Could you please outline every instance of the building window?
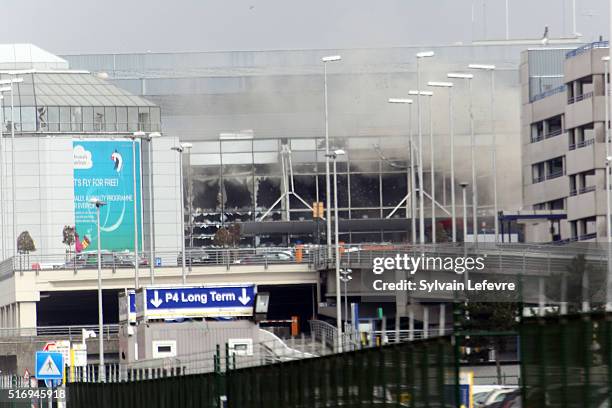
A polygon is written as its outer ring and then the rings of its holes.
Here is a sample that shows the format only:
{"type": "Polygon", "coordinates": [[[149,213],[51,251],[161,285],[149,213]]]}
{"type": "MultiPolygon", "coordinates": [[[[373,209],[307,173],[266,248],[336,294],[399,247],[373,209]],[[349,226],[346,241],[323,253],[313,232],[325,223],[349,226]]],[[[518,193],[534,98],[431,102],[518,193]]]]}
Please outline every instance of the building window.
{"type": "Polygon", "coordinates": [[[547,166],[548,170],[546,176],[547,179],[557,178],[564,174],[563,161],[563,157],[558,157],[547,161],[547,166]]]}
{"type": "Polygon", "coordinates": [[[71,107],[71,127],[72,131],[82,131],[83,129],[83,119],[82,108],[80,107],[71,107]]]}
{"type": "Polygon", "coordinates": [[[556,199],[558,200],[553,200],[549,202],[549,209],[552,210],[563,210],[565,207],[564,203],[564,199],[556,199]]]}
{"type": "Polygon", "coordinates": [[[21,107],[22,125],[22,131],[37,131],[36,122],[36,112],[34,107],[21,107]]]}

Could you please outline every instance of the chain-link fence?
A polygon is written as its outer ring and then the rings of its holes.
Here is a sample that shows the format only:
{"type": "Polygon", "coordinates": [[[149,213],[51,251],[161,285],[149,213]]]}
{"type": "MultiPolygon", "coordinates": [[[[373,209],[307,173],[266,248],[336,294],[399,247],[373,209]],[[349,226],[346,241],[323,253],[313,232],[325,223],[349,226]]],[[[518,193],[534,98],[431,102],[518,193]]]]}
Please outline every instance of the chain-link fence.
{"type": "Polygon", "coordinates": [[[75,383],[68,385],[69,408],[86,407],[91,408],[112,406],[116,408],[161,407],[234,407],[238,408],[273,407],[283,408],[296,407],[359,407],[364,406],[397,407],[455,407],[458,396],[458,379],[457,350],[448,336],[434,339],[397,344],[319,357],[239,369],[228,369],[222,373],[222,366],[231,367],[229,362],[215,361],[217,370],[212,373],[139,381],[112,383],[75,383]]]}
{"type": "Polygon", "coordinates": [[[589,314],[569,315],[543,318],[525,319],[521,326],[521,373],[523,388],[523,406],[530,407],[599,408],[608,407],[612,400],[612,314],[593,313],[589,314]]]}

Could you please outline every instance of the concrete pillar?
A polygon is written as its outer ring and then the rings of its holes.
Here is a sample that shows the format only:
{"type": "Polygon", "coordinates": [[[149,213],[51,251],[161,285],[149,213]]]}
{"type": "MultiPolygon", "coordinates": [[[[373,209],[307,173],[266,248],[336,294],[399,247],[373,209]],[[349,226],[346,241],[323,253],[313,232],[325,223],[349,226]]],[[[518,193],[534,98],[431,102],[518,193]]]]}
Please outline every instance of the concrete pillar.
{"type": "Polygon", "coordinates": [[[23,328],[36,328],[37,324],[36,302],[19,302],[16,306],[18,313],[17,315],[18,327],[23,328]]]}

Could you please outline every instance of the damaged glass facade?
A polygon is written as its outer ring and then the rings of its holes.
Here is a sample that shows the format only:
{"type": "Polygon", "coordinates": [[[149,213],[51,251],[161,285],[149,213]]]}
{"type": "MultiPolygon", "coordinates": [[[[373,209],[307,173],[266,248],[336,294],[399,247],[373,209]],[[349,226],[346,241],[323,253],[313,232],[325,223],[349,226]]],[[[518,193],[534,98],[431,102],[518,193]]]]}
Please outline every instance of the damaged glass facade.
{"type": "MultiPolygon", "coordinates": [[[[225,140],[195,142],[185,161],[186,183],[186,207],[192,216],[187,225],[189,245],[194,247],[212,245],[217,229],[237,223],[276,221],[308,222],[313,220],[313,211],[304,204],[325,200],[325,142],[323,138],[293,138],[285,139],[225,140]],[[293,192],[289,196],[287,212],[287,200],[282,198],[272,210],[268,211],[286,191],[293,192]]],[[[355,138],[330,139],[330,150],[343,149],[348,153],[337,162],[339,219],[344,220],[378,220],[388,218],[405,219],[407,212],[406,203],[396,209],[406,195],[409,187],[409,173],[406,159],[408,148],[407,137],[355,138]]],[[[296,233],[244,234],[241,245],[269,245],[289,242],[313,243],[324,239],[325,226],[323,222],[312,233],[296,233]]],[[[370,227],[362,228],[341,228],[341,241],[352,242],[406,241],[408,231],[403,228],[393,230],[370,227]]],[[[445,196],[442,175],[436,174],[440,197],[445,196]]]]}

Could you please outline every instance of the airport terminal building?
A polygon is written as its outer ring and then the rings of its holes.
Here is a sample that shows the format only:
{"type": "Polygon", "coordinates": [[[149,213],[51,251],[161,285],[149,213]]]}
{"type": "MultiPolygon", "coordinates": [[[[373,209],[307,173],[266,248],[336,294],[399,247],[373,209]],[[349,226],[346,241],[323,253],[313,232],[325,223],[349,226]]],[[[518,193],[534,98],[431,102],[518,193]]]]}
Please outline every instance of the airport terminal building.
{"type": "MultiPolygon", "coordinates": [[[[408,94],[416,88],[416,52],[433,49],[435,56],[421,61],[421,88],[434,91],[433,98],[422,96],[423,169],[424,191],[435,196],[439,241],[449,235],[451,214],[449,98],[448,90],[426,88],[427,81],[447,81],[447,72],[473,72],[471,99],[467,81],[456,80],[452,91],[455,146],[456,213],[461,213],[461,181],[471,182],[471,154],[469,102],[473,101],[479,232],[490,233],[494,226],[492,144],[496,139],[499,209],[510,215],[520,211],[522,204],[520,164],[521,158],[521,84],[519,78],[520,53],[528,47],[541,47],[539,41],[493,41],[445,46],[374,49],[207,52],[78,55],[64,56],[73,67],[106,73],[112,83],[161,105],[165,132],[193,143],[186,171],[188,245],[211,246],[217,229],[238,222],[242,225],[242,245],[276,245],[280,243],[315,242],[321,239],[321,230],[312,219],[312,212],[305,204],[325,200],[324,94],[323,55],[342,55],[342,60],[327,64],[330,148],[342,148],[348,153],[338,160],[338,193],[341,241],[346,242],[388,241],[403,242],[410,239],[410,208],[402,200],[409,192],[409,138],[413,136],[413,145],[418,147],[416,97],[408,94]],[[490,72],[467,70],[471,63],[495,64],[495,88],[492,96],[490,72]],[[389,97],[410,97],[416,100],[412,107],[387,104],[389,97]],[[432,179],[430,122],[433,130],[433,184],[432,179]],[[492,124],[492,104],[496,107],[492,124]],[[271,212],[267,211],[281,198],[271,212]]],[[[576,39],[551,40],[551,47],[578,47],[576,39]]],[[[543,92],[557,85],[541,78],[532,84],[543,92]]],[[[427,226],[431,221],[431,200],[426,197],[424,205],[427,226]]],[[[470,217],[467,230],[474,231],[470,217]]]]}
{"type": "Polygon", "coordinates": [[[73,261],[75,250],[95,251],[97,246],[96,208],[89,202],[94,197],[106,202],[100,211],[101,249],[106,252],[134,251],[134,226],[138,225],[139,249],[148,251],[152,242],[160,263],[177,265],[176,255],[181,246],[181,205],[179,156],[169,149],[179,143],[175,137],[146,138],[161,131],[161,109],[150,101],[134,95],[87,71],[71,69],[67,61],[29,44],[0,45],[0,78],[2,82],[1,147],[0,252],[5,260],[0,269],[0,327],[36,327],[36,304],[41,293],[25,288],[12,287],[11,282],[14,267],[26,269],[50,269],[73,261]],[[64,240],[65,227],[75,227],[78,242],[64,240]],[[145,132],[138,138],[134,138],[134,132],[145,132]],[[155,229],[149,229],[154,219],[155,229]]]}

